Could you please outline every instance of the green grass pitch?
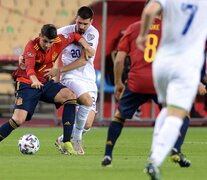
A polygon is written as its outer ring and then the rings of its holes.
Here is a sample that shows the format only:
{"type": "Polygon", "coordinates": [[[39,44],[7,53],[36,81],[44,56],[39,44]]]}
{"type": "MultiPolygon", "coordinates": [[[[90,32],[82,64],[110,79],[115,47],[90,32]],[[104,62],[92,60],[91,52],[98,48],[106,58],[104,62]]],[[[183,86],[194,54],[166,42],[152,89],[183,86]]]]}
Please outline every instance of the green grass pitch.
{"type": "MultiPolygon", "coordinates": [[[[88,134],[84,135],[84,145],[86,153],[84,156],[69,156],[60,154],[55,148],[54,141],[62,132],[62,128],[20,128],[15,131],[6,139],[0,143],[0,180],[81,180],[144,180],[149,178],[143,171],[149,151],[151,142],[152,128],[124,128],[124,129],[115,147],[113,155],[113,165],[109,168],[104,168],[100,166],[103,155],[105,142],[106,138],[107,128],[93,128],[88,134]],[[25,155],[21,154],[17,147],[18,139],[26,133],[31,133],[35,135],[39,138],[41,147],[37,154],[33,155],[25,155]]],[[[192,162],[192,166],[189,168],[181,168],[176,164],[172,163],[169,156],[165,161],[161,169],[162,179],[167,180],[207,180],[207,128],[190,128],[188,131],[185,142],[183,146],[183,151],[192,162]]]]}

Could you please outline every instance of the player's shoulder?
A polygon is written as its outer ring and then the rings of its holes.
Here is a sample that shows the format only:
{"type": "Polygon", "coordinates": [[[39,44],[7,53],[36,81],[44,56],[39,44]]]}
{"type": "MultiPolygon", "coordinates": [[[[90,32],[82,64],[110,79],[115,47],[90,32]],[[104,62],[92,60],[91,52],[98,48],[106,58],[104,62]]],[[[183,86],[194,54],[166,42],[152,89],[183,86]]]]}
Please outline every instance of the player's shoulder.
{"type": "Polygon", "coordinates": [[[26,45],[26,48],[32,50],[38,51],[40,48],[39,44],[38,41],[39,43],[39,38],[34,38],[36,39],[31,40],[30,39],[26,45]]]}
{"type": "Polygon", "coordinates": [[[63,34],[73,32],[75,32],[75,24],[70,25],[64,26],[62,27],[57,29],[57,33],[59,34],[63,34]]]}
{"type": "Polygon", "coordinates": [[[86,34],[91,33],[98,35],[99,35],[99,31],[92,25],[90,25],[86,32],[86,34]]]}
{"type": "Polygon", "coordinates": [[[127,27],[126,32],[130,33],[129,34],[135,31],[136,32],[139,30],[141,25],[141,21],[137,21],[131,24],[127,27]]]}
{"type": "Polygon", "coordinates": [[[64,39],[62,38],[68,38],[69,37],[69,33],[68,35],[64,35],[64,33],[62,34],[57,34],[59,35],[55,38],[54,43],[54,44],[58,44],[62,42],[61,41],[64,39]]]}
{"type": "Polygon", "coordinates": [[[137,21],[133,23],[128,27],[132,26],[130,27],[135,28],[136,28],[140,26],[141,25],[141,21],[137,21]]]}
{"type": "Polygon", "coordinates": [[[97,41],[99,38],[99,32],[98,31],[95,27],[91,25],[84,34],[83,37],[88,41],[95,41],[93,40],[97,41]]]}

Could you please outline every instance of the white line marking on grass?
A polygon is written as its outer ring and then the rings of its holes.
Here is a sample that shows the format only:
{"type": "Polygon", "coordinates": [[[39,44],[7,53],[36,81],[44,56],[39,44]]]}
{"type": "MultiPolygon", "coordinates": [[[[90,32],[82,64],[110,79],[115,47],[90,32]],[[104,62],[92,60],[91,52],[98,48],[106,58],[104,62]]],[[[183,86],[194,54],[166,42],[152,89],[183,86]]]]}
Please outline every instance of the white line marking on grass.
{"type": "Polygon", "coordinates": [[[191,141],[187,141],[184,143],[189,144],[200,144],[207,145],[207,142],[203,142],[191,141]]]}

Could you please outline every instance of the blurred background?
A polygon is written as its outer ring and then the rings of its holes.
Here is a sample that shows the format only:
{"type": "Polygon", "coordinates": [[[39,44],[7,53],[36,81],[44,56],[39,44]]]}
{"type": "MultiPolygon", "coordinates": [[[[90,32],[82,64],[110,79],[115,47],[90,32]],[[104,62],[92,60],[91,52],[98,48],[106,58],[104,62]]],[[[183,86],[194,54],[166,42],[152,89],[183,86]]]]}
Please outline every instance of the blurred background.
{"type": "MultiPolygon", "coordinates": [[[[101,1],[95,0],[0,0],[0,84],[0,123],[11,116],[13,112],[14,96],[14,83],[11,76],[12,71],[16,69],[19,55],[21,55],[24,47],[28,40],[35,38],[38,34],[43,24],[48,23],[54,24],[58,27],[60,27],[73,23],[78,8],[82,6],[90,6],[93,10],[95,14],[93,24],[99,31],[100,35],[99,44],[95,60],[95,69],[101,71],[101,77],[97,79],[97,83],[100,84],[99,91],[99,96],[97,104],[97,108],[98,112],[96,118],[95,125],[107,125],[113,114],[117,105],[113,95],[113,90],[114,86],[113,81],[113,52],[116,51],[117,44],[121,34],[122,34],[128,25],[140,19],[140,16],[144,6],[144,0],[105,0],[101,1]]],[[[128,125],[149,126],[153,125],[154,120],[158,112],[158,107],[150,101],[138,109],[132,120],[128,121],[128,125]]],[[[56,125],[61,115],[61,110],[57,111],[52,105],[39,102],[34,117],[37,123],[41,120],[56,125]]],[[[191,113],[192,118],[191,125],[201,126],[206,125],[207,109],[207,96],[197,96],[194,107],[191,113]]]]}

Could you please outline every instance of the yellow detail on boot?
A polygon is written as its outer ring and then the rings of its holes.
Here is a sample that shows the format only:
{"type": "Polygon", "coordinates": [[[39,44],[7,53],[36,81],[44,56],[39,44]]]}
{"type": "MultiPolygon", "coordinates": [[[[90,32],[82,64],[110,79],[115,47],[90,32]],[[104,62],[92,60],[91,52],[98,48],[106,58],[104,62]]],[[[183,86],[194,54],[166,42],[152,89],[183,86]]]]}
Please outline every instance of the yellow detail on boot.
{"type": "Polygon", "coordinates": [[[77,152],[75,151],[71,142],[66,142],[62,144],[61,143],[61,147],[63,151],[63,154],[70,155],[77,155],[77,152]]]}

